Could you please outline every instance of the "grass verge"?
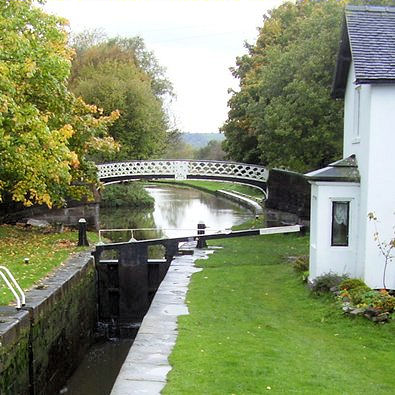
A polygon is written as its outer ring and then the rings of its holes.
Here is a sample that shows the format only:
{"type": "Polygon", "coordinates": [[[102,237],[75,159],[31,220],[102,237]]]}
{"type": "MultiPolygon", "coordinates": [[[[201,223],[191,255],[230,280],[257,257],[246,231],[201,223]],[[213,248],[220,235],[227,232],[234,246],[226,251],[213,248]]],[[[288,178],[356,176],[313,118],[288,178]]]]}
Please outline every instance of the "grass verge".
{"type": "MultiPolygon", "coordinates": [[[[45,277],[54,269],[59,266],[73,253],[84,250],[90,247],[77,247],[78,236],[78,232],[73,231],[69,231],[61,233],[44,233],[40,230],[14,226],[2,225],[0,228],[0,265],[6,266],[12,273],[22,288],[26,290],[30,288],[41,279],[45,277]],[[29,264],[24,264],[24,258],[29,258],[29,264]]],[[[2,280],[0,280],[0,305],[8,305],[14,298],[2,280]]],[[[94,233],[88,232],[88,239],[90,243],[96,243],[99,237],[94,233]]]]}
{"type": "Polygon", "coordinates": [[[170,182],[165,180],[164,183],[168,183],[180,185],[190,186],[195,188],[204,190],[208,192],[214,192],[218,190],[223,190],[235,192],[238,192],[242,194],[248,195],[259,200],[263,199],[264,195],[259,189],[245,185],[235,183],[231,182],[209,181],[191,180],[187,180],[183,181],[176,181],[170,182]]]}
{"type": "Polygon", "coordinates": [[[308,290],[293,271],[286,257],[307,254],[308,238],[290,234],[263,236],[216,241],[216,245],[221,244],[224,248],[197,265],[205,270],[193,275],[187,299],[190,315],[179,317],[179,337],[170,359],[173,368],[168,377],[169,381],[163,394],[261,394],[269,391],[274,393],[329,394],[391,394],[395,386],[395,378],[393,374],[395,335],[394,324],[377,325],[358,317],[353,319],[343,316],[331,297],[316,297],[308,290]]]}

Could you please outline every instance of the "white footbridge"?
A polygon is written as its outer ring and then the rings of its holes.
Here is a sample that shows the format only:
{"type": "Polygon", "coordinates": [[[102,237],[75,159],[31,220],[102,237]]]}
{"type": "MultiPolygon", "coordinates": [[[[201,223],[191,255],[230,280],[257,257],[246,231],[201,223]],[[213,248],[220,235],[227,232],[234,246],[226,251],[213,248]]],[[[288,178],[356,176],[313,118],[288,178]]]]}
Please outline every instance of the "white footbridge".
{"type": "Polygon", "coordinates": [[[144,179],[163,179],[186,180],[191,179],[214,180],[240,183],[249,185],[257,188],[263,191],[266,196],[267,190],[266,184],[270,172],[265,167],[257,165],[226,161],[196,160],[135,160],[133,161],[128,161],[105,163],[97,165],[99,180],[105,184],[117,183],[125,181],[144,179]]]}

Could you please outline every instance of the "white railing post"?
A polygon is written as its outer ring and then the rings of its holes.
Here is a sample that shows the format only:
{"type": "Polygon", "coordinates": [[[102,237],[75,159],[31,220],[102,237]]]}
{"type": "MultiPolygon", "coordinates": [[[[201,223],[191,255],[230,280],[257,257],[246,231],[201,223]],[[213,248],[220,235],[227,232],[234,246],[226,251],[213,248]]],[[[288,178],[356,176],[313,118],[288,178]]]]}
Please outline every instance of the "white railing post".
{"type": "Polygon", "coordinates": [[[25,295],[23,291],[8,268],[4,266],[0,266],[0,275],[3,279],[7,286],[15,297],[17,305],[17,309],[21,309],[21,306],[25,305],[25,295]],[[20,294],[20,298],[17,292],[15,291],[14,286],[18,291],[20,294]]]}

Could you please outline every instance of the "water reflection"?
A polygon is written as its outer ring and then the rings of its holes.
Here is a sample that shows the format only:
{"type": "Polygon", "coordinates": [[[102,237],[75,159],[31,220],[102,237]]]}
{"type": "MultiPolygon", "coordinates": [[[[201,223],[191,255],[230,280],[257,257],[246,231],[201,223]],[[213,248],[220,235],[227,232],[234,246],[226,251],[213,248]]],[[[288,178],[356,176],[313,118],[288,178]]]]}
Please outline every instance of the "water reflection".
{"type": "MultiPolygon", "coordinates": [[[[231,227],[252,218],[253,214],[241,206],[226,199],[197,190],[189,188],[160,185],[160,186],[153,185],[146,188],[155,201],[155,206],[153,210],[146,211],[126,208],[109,208],[100,210],[100,222],[101,228],[161,228],[166,236],[173,237],[195,233],[198,222],[203,221],[209,229],[207,230],[213,232],[231,227]]],[[[134,236],[138,239],[160,237],[159,233],[143,231],[134,236]]],[[[127,240],[130,234],[118,235],[116,241],[127,240]]]]}
{"type": "MultiPolygon", "coordinates": [[[[116,208],[100,208],[100,229],[126,229],[149,228],[157,228],[153,215],[153,210],[142,210],[123,207],[116,208]]],[[[133,231],[133,237],[139,240],[143,239],[163,237],[163,233],[159,231],[147,230],[142,231],[133,231]]],[[[105,233],[104,236],[114,242],[127,241],[132,236],[130,232],[117,232],[115,233],[105,233]]]]}

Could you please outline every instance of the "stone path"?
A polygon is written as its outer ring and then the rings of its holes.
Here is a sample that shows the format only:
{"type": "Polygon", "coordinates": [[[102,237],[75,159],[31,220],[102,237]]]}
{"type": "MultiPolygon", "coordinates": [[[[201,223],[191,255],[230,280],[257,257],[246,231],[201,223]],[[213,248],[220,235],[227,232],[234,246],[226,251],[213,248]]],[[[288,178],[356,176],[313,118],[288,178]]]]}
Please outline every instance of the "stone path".
{"type": "Polygon", "coordinates": [[[171,368],[167,359],[175,344],[177,336],[177,316],[189,314],[185,299],[191,275],[201,270],[193,265],[197,259],[206,259],[208,254],[212,253],[212,250],[201,250],[195,249],[193,244],[183,245],[183,248],[193,248],[193,255],[186,255],[175,257],[151,304],[150,308],[141,325],[136,338],[122,367],[110,395],[160,394],[166,383],[166,377],[171,368]]]}

